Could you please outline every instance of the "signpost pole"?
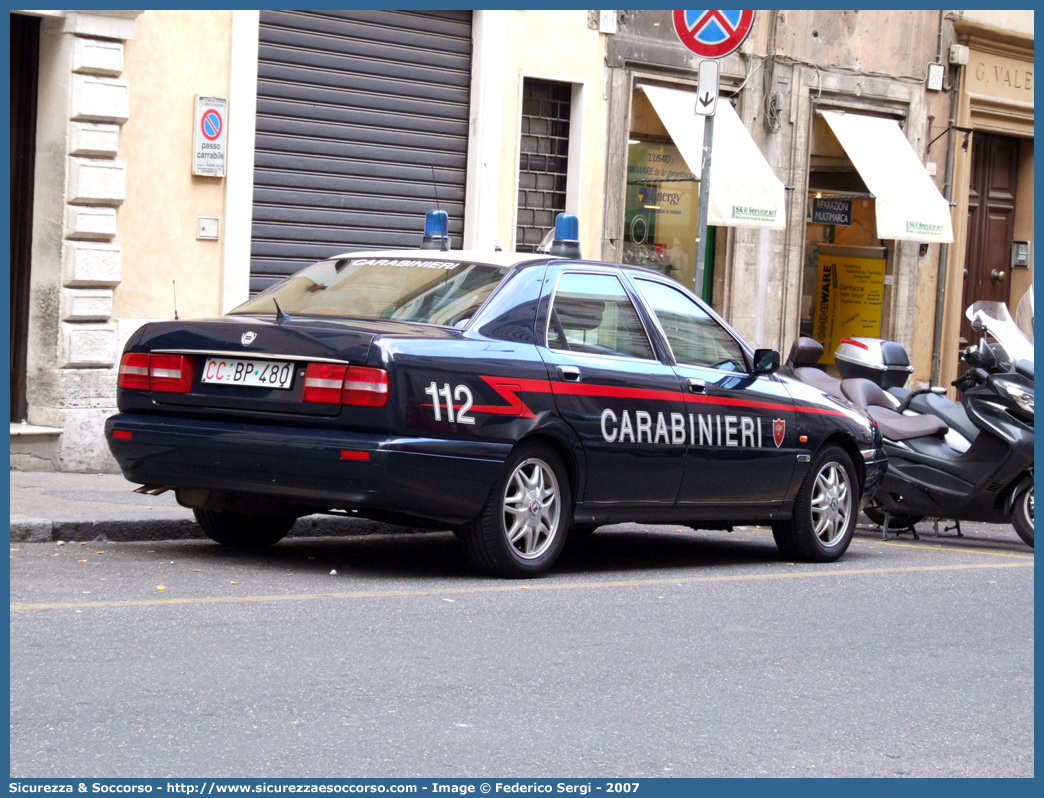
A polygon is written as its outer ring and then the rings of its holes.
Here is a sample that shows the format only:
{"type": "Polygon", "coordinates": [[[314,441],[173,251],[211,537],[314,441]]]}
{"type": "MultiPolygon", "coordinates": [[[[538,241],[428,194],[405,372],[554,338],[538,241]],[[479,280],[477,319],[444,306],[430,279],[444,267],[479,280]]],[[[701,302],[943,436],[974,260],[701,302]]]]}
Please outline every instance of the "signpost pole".
{"type": "Polygon", "coordinates": [[[693,290],[696,295],[705,299],[702,294],[705,269],[706,247],[710,186],[710,177],[714,122],[714,115],[705,117],[702,157],[702,164],[699,188],[699,196],[695,269],[693,290]]]}
{"type": "Polygon", "coordinates": [[[698,98],[694,113],[705,118],[703,141],[697,225],[696,252],[693,291],[701,298],[704,281],[709,208],[710,180],[715,109],[718,97],[720,75],[718,60],[737,50],[749,34],[754,20],[755,10],[673,10],[672,17],[675,31],[684,46],[703,59],[699,64],[698,87],[698,98]]]}

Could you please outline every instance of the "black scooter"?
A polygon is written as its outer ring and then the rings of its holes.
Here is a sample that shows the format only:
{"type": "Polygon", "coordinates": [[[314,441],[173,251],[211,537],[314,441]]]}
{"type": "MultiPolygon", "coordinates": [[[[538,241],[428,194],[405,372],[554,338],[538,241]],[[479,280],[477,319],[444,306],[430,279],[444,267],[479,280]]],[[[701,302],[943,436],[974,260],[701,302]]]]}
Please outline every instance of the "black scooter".
{"type": "Polygon", "coordinates": [[[960,520],[1012,524],[1022,540],[1032,547],[1034,524],[1033,449],[1033,373],[1032,346],[1017,330],[1004,308],[985,307],[1000,303],[977,303],[967,310],[975,330],[987,332],[996,340],[991,344],[985,337],[961,355],[970,368],[954,384],[963,394],[960,406],[932,389],[909,391],[893,387],[890,394],[866,378],[837,380],[812,367],[822,353],[822,346],[810,339],[799,339],[792,348],[787,364],[795,377],[834,395],[839,394],[867,412],[880,426],[890,463],[884,480],[863,510],[887,532],[911,528],[924,517],[956,519],[958,534],[960,520]]]}

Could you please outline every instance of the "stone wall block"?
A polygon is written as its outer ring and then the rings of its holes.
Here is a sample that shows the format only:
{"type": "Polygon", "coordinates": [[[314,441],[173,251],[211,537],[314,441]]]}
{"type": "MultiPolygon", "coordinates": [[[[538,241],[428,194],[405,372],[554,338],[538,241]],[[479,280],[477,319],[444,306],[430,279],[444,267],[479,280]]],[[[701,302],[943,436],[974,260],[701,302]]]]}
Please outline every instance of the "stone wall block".
{"type": "Polygon", "coordinates": [[[73,75],[71,83],[71,120],[78,121],[110,122],[122,124],[129,118],[129,84],[127,80],[89,75],[73,75]]]}
{"type": "Polygon", "coordinates": [[[66,288],[61,290],[61,298],[60,303],[62,320],[68,322],[107,321],[112,317],[113,297],[113,291],[109,289],[70,289],[66,288]]]}
{"type": "Polygon", "coordinates": [[[144,12],[140,10],[119,10],[97,11],[68,11],[64,16],[63,32],[96,37],[121,40],[130,40],[134,38],[136,17],[144,12]]]}
{"type": "Polygon", "coordinates": [[[105,242],[67,241],[64,250],[64,287],[98,287],[118,285],[122,278],[122,247],[116,243],[105,242]]]}
{"type": "Polygon", "coordinates": [[[75,205],[66,205],[66,237],[77,239],[112,240],[116,233],[116,210],[110,207],[75,205]]]}
{"type": "Polygon", "coordinates": [[[123,42],[75,37],[73,51],[73,72],[81,74],[90,74],[117,77],[123,71],[123,42]]]}
{"type": "Polygon", "coordinates": [[[71,157],[68,171],[67,202],[74,203],[96,205],[120,205],[124,201],[126,189],[126,169],[124,161],[116,160],[71,157]]]}
{"type": "Polygon", "coordinates": [[[117,155],[119,139],[119,127],[114,124],[106,124],[79,122],[70,122],[69,155],[90,156],[96,156],[113,158],[117,155]]]}
{"type": "Polygon", "coordinates": [[[116,362],[117,342],[116,327],[115,323],[88,324],[62,322],[59,358],[59,368],[111,368],[116,362]]]}

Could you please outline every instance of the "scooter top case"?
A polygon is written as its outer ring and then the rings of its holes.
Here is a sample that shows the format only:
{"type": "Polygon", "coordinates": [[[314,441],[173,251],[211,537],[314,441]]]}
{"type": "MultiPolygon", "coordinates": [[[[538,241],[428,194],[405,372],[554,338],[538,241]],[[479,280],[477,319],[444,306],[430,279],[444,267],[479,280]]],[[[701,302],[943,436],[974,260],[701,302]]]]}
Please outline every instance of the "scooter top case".
{"type": "Polygon", "coordinates": [[[903,386],[913,370],[907,353],[901,345],[884,339],[864,337],[849,337],[842,339],[834,355],[837,369],[842,379],[861,378],[868,379],[884,389],[903,386]]]}

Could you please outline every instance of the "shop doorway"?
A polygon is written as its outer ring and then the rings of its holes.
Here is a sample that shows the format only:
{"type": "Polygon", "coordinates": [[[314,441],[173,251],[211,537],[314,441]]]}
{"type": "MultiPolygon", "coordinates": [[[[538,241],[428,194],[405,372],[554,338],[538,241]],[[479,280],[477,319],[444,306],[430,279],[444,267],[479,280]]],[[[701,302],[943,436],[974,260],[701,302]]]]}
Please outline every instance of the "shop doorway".
{"type": "Polygon", "coordinates": [[[973,330],[963,311],[976,300],[1010,302],[1010,259],[1014,234],[1019,158],[1019,140],[1011,137],[975,132],[973,139],[969,199],[969,214],[961,312],[960,351],[979,337],[973,330]]]}
{"type": "Polygon", "coordinates": [[[11,176],[10,180],[11,268],[10,368],[10,421],[23,421],[27,414],[26,383],[30,275],[31,260],[37,93],[39,66],[40,18],[21,14],[11,14],[10,45],[11,73],[10,116],[11,176]]]}

